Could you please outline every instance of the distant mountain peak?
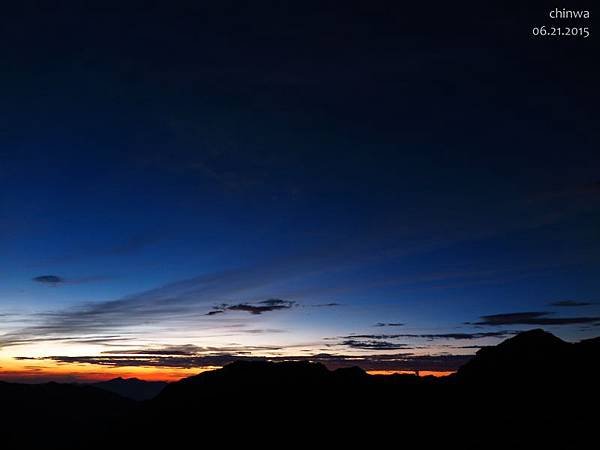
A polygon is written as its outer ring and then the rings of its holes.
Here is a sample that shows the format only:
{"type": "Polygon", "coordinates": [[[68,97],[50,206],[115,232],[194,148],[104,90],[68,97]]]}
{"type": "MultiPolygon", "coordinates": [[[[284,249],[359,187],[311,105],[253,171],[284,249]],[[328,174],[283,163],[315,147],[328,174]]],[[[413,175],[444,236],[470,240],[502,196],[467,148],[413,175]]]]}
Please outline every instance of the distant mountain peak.
{"type": "Polygon", "coordinates": [[[591,374],[597,362],[592,353],[583,351],[586,346],[586,342],[576,343],[569,343],[552,334],[541,329],[534,329],[520,333],[495,346],[485,347],[477,352],[474,358],[461,367],[457,373],[458,379],[486,382],[493,379],[498,383],[506,383],[521,380],[522,382],[535,380],[541,377],[548,379],[556,379],[572,377],[575,372],[583,377],[591,374]]]}
{"type": "Polygon", "coordinates": [[[139,401],[152,399],[161,392],[167,384],[166,382],[156,381],[145,381],[134,377],[130,378],[117,377],[109,380],[95,383],[93,385],[98,388],[115,393],[123,397],[139,401]]]}
{"type": "Polygon", "coordinates": [[[500,343],[497,347],[500,347],[528,345],[563,345],[567,344],[566,342],[551,333],[547,332],[542,329],[534,329],[522,332],[500,343]]]}

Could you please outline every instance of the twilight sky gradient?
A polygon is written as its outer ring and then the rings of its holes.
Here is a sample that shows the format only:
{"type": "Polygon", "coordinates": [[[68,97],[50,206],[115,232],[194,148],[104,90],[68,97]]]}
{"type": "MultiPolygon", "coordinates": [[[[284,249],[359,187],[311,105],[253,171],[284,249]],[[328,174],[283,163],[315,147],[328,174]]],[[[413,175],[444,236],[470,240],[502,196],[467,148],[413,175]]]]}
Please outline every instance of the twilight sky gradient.
{"type": "Polygon", "coordinates": [[[0,379],[29,380],[110,378],[119,374],[169,380],[242,357],[307,358],[334,366],[357,364],[371,370],[452,371],[481,346],[496,343],[519,330],[541,327],[571,341],[600,334],[600,179],[597,45],[593,40],[536,40],[528,34],[532,24],[548,20],[546,2],[528,2],[508,10],[490,4],[484,11],[465,4],[408,6],[393,2],[316,2],[283,6],[277,2],[241,3],[165,2],[163,7],[128,2],[128,6],[29,7],[3,12],[0,129],[0,379]]]}

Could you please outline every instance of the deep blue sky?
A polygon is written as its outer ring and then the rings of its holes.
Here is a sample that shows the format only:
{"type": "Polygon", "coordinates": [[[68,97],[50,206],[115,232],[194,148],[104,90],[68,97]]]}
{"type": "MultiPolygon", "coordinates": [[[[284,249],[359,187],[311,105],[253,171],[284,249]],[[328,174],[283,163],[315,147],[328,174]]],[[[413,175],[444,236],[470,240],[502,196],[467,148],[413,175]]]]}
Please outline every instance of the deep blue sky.
{"type": "Polygon", "coordinates": [[[600,288],[600,179],[597,46],[594,39],[533,39],[528,33],[533,24],[549,20],[543,1],[513,8],[427,5],[409,8],[393,2],[307,3],[294,7],[269,4],[204,7],[198,2],[145,6],[128,2],[128,6],[24,8],[3,13],[0,119],[0,363],[13,357],[96,356],[115,343],[125,350],[194,344],[193,356],[235,355],[360,354],[377,361],[377,355],[397,352],[402,347],[415,354],[465,353],[473,350],[455,348],[496,342],[513,331],[541,326],[569,340],[598,335],[600,288]],[[460,339],[438,335],[468,333],[460,339]]]}

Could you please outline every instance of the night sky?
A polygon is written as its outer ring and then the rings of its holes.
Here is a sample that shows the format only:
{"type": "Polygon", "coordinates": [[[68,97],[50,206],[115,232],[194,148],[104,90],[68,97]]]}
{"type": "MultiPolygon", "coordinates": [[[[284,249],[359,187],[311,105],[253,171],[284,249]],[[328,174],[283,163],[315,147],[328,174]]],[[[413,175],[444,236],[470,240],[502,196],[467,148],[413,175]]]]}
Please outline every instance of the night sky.
{"type": "Polygon", "coordinates": [[[283,2],[120,2],[128,5],[69,6],[55,1],[3,11],[0,26],[0,378],[24,380],[110,378],[118,374],[169,380],[241,358],[311,359],[334,367],[357,364],[369,370],[453,371],[481,346],[495,344],[521,330],[541,327],[569,341],[600,334],[600,98],[597,39],[534,39],[529,28],[548,21],[549,2],[514,2],[513,7],[449,2],[409,6],[399,2],[283,2]]]}

